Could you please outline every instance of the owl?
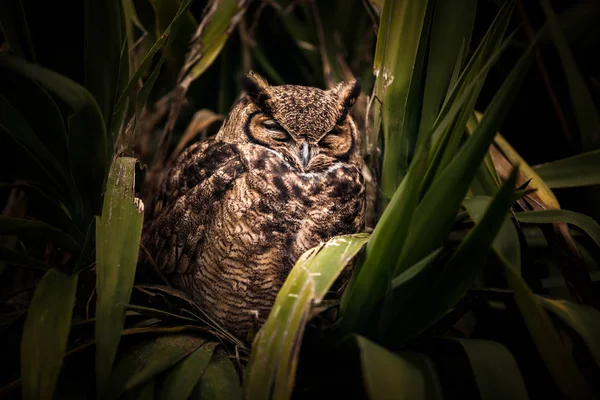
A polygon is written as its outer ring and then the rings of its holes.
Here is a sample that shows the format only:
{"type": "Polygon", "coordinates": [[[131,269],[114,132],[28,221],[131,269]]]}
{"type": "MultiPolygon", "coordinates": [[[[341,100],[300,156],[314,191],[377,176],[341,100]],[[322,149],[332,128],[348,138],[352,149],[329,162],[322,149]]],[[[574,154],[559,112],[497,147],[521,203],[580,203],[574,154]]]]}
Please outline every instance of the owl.
{"type": "Polygon", "coordinates": [[[234,104],[217,134],[193,145],[183,152],[165,175],[144,228],[142,241],[157,265],[173,285],[189,294],[206,313],[219,320],[230,333],[243,337],[266,320],[280,288],[299,256],[307,250],[337,235],[356,233],[364,229],[365,211],[365,182],[362,172],[361,135],[349,112],[360,93],[359,81],[345,82],[330,90],[291,85],[271,86],[258,74],[249,71],[241,80],[245,95],[234,104]]]}

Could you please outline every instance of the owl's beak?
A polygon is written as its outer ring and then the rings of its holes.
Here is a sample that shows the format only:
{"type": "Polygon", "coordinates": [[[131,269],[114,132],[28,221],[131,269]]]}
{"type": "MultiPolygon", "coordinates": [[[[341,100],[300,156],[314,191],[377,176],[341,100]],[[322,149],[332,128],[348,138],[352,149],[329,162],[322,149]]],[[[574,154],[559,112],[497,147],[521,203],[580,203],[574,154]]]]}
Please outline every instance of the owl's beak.
{"type": "Polygon", "coordinates": [[[309,163],[311,158],[311,154],[309,144],[305,141],[299,148],[298,152],[299,158],[302,162],[303,166],[303,169],[307,167],[309,163]]]}

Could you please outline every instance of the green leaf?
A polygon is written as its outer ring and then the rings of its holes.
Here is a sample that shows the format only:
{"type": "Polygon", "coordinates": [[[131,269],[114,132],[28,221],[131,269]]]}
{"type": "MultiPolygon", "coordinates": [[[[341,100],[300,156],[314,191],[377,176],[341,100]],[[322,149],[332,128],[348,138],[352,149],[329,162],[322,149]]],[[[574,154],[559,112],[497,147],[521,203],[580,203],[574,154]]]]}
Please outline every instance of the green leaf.
{"type": "Polygon", "coordinates": [[[566,223],[574,225],[586,232],[595,243],[600,247],[600,225],[592,218],[586,215],[567,210],[538,210],[540,211],[520,212],[515,213],[515,217],[519,222],[528,223],[566,223]]]}
{"type": "Polygon", "coordinates": [[[477,1],[473,0],[462,0],[458,1],[446,0],[437,0],[435,4],[432,26],[426,78],[423,97],[423,104],[419,129],[419,138],[424,131],[432,129],[450,86],[452,76],[456,65],[462,66],[463,53],[459,50],[469,45],[474,24],[477,1]]]}
{"type": "Polygon", "coordinates": [[[220,343],[214,342],[210,342],[203,345],[185,358],[184,360],[180,362],[169,372],[161,386],[160,392],[158,396],[158,400],[179,399],[188,399],[196,385],[204,373],[212,358],[213,352],[220,343]]]}
{"type": "MultiPolygon", "coordinates": [[[[84,26],[84,78],[85,86],[95,98],[105,122],[105,127],[108,131],[111,122],[113,109],[117,97],[127,82],[120,82],[121,54],[121,48],[126,39],[122,5],[120,0],[107,0],[103,1],[85,0],[83,8],[84,12],[83,22],[84,26]]],[[[124,77],[128,77],[128,61],[127,63],[124,77]]],[[[128,60],[127,53],[124,58],[128,60]]]]}
{"type": "Polygon", "coordinates": [[[360,360],[362,372],[363,383],[369,399],[373,400],[397,398],[402,399],[424,399],[431,400],[443,398],[440,383],[436,371],[427,357],[408,352],[395,354],[361,336],[355,335],[353,337],[360,352],[360,360]]]}
{"type": "Polygon", "coordinates": [[[46,271],[52,267],[52,266],[13,249],[4,246],[0,246],[0,264],[11,264],[30,269],[42,271],[46,271]]]}
{"type": "Polygon", "coordinates": [[[418,262],[414,265],[403,272],[399,275],[394,278],[391,283],[392,290],[400,289],[404,285],[415,277],[422,273],[424,270],[430,266],[443,249],[444,248],[439,248],[418,262]]]}
{"type": "Polygon", "coordinates": [[[538,297],[538,300],[543,307],[555,314],[580,335],[597,364],[600,368],[600,312],[591,307],[562,300],[538,297]]]}
{"type": "Polygon", "coordinates": [[[534,343],[554,380],[565,397],[571,399],[593,398],[589,384],[578,370],[573,358],[568,353],[549,317],[527,285],[516,270],[509,262],[499,255],[499,259],[503,262],[506,276],[510,287],[514,290],[516,301],[534,343]]]}
{"type": "MultiPolygon", "coordinates": [[[[188,10],[182,20],[179,30],[180,40],[175,41],[169,50],[172,56],[178,63],[179,68],[187,52],[189,43],[198,25],[197,21],[188,10]]],[[[155,20],[156,36],[159,37],[168,27],[173,18],[176,14],[181,4],[181,0],[171,1],[173,0],[149,0],[154,10],[155,20]]]]}
{"type": "Polygon", "coordinates": [[[78,243],[68,234],[52,226],[42,222],[28,219],[0,216],[0,235],[13,235],[22,237],[24,236],[37,238],[41,237],[48,241],[66,249],[76,251],[80,249],[83,243],[78,243]]]}
{"type": "Polygon", "coordinates": [[[243,395],[237,372],[234,365],[225,352],[218,348],[214,353],[212,360],[205,370],[192,395],[192,399],[211,400],[227,399],[236,400],[241,400],[243,395]]]}
{"type": "Polygon", "coordinates": [[[415,212],[417,217],[413,219],[403,250],[397,271],[402,271],[415,263],[441,245],[446,238],[453,223],[457,211],[477,171],[483,160],[494,137],[520,86],[531,60],[533,46],[530,46],[518,62],[492,100],[484,117],[478,126],[476,132],[467,139],[464,145],[450,163],[434,180],[415,212]]]}
{"type": "Polygon", "coordinates": [[[21,364],[22,394],[24,399],[35,399],[51,397],[55,389],[67,343],[75,297],[77,282],[77,275],[65,275],[53,268],[47,271],[37,287],[28,310],[21,341],[21,364]]]}
{"type": "MultiPolygon", "coordinates": [[[[12,57],[0,56],[0,64],[35,80],[47,90],[62,100],[69,109],[70,113],[66,118],[67,122],[67,131],[71,172],[78,190],[86,204],[88,213],[98,213],[101,208],[102,191],[107,170],[106,151],[106,132],[103,119],[97,104],[93,97],[86,89],[64,76],[40,66],[12,57]]],[[[77,204],[79,200],[74,193],[72,196],[77,204]]]]}
{"type": "Polygon", "coordinates": [[[369,236],[362,234],[334,237],[326,243],[312,248],[303,254],[289,274],[277,297],[267,320],[256,336],[246,371],[246,378],[244,379],[245,391],[250,398],[269,398],[272,392],[275,398],[289,398],[293,389],[300,343],[312,304],[320,303],[330,287],[344,268],[366,243],[369,236]]]}
{"type": "Polygon", "coordinates": [[[384,204],[386,204],[385,197],[391,198],[406,173],[412,154],[413,141],[408,137],[413,119],[417,119],[420,106],[414,99],[415,92],[420,90],[420,83],[412,80],[421,80],[420,73],[423,68],[417,68],[423,61],[426,46],[427,32],[431,17],[430,6],[427,1],[411,2],[404,0],[385,0],[379,27],[374,64],[374,70],[376,77],[374,95],[378,97],[384,105],[375,104],[374,112],[375,130],[377,133],[381,119],[384,135],[384,149],[380,187],[384,195],[384,204]]]}
{"type": "Polygon", "coordinates": [[[400,293],[393,293],[398,300],[389,304],[382,314],[379,333],[386,343],[400,344],[405,340],[428,327],[432,323],[452,308],[464,295],[474,282],[484,264],[485,258],[501,226],[506,219],[507,212],[515,201],[514,192],[517,171],[515,168],[507,181],[500,189],[490,204],[482,218],[469,232],[450,259],[442,268],[429,269],[419,282],[421,290],[414,290],[415,294],[407,299],[400,293]],[[435,296],[430,295],[435,292],[435,296]]]}
{"type": "Polygon", "coordinates": [[[469,360],[482,400],[519,399],[525,400],[529,399],[528,392],[518,366],[513,356],[504,345],[493,341],[473,339],[454,339],[461,344],[469,360]]]}
{"type": "Polygon", "coordinates": [[[106,399],[118,399],[126,391],[140,387],[171,367],[199,348],[206,340],[200,337],[184,334],[170,334],[144,340],[140,339],[124,352],[116,364],[105,386],[101,398],[106,399]]]}
{"type": "MultiPolygon", "coordinates": [[[[134,87],[139,84],[140,78],[152,61],[155,54],[162,49],[162,52],[158,61],[154,64],[149,76],[144,82],[141,88],[137,91],[135,104],[134,123],[144,107],[152,89],[154,84],[157,79],[168,52],[176,37],[181,24],[188,15],[187,12],[191,4],[191,0],[183,0],[178,10],[170,24],[163,33],[146,54],[137,70],[132,76],[117,100],[113,110],[113,114],[118,115],[124,114],[128,100],[134,87]]],[[[133,136],[123,136],[123,141],[117,144],[117,151],[121,148],[125,148],[130,149],[133,144],[133,136]]],[[[111,137],[117,137],[117,133],[120,127],[119,121],[116,118],[108,130],[111,137]]]]}
{"type": "Polygon", "coordinates": [[[96,373],[99,391],[105,388],[114,361],[124,322],[125,314],[124,305],[129,302],[136,268],[143,218],[143,203],[138,199],[134,199],[135,171],[136,159],[120,157],[113,164],[108,179],[102,216],[97,218],[96,227],[96,260],[97,282],[96,324],[95,328],[96,346],[96,373]]]}
{"type": "MultiPolygon", "coordinates": [[[[509,216],[507,215],[499,230],[497,235],[492,244],[492,248],[498,253],[508,260],[519,272],[521,269],[521,259],[520,244],[517,230],[509,216]]],[[[466,209],[468,213],[475,222],[479,222],[482,218],[492,199],[485,196],[468,197],[463,201],[463,205],[466,209]]]]}
{"type": "Polygon", "coordinates": [[[580,136],[582,145],[585,150],[590,150],[597,149],[600,145],[600,117],[595,107],[594,101],[576,64],[566,39],[560,27],[559,23],[550,3],[548,0],[542,0],[541,3],[547,18],[548,27],[550,31],[564,70],[567,78],[568,87],[578,127],[580,131],[580,136]]]}
{"type": "Polygon", "coordinates": [[[212,0],[208,4],[202,21],[192,39],[189,51],[182,72],[183,74],[185,70],[185,77],[182,82],[186,88],[205,71],[214,61],[220,52],[230,34],[241,19],[247,7],[247,0],[226,0],[218,1],[212,0]]]}
{"type": "Polygon", "coordinates": [[[535,166],[534,170],[549,188],[567,188],[596,185],[600,185],[600,150],[596,150],[559,160],[535,166]]]}

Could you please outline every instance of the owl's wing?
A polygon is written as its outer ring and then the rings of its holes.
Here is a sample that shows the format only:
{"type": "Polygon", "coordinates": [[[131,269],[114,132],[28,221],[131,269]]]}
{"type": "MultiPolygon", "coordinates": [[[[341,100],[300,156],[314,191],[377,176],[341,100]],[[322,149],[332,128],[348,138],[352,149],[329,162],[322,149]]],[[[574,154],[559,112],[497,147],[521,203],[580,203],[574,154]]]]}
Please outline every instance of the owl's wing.
{"type": "Polygon", "coordinates": [[[235,145],[221,142],[212,138],[189,147],[180,157],[176,165],[170,170],[161,187],[148,222],[144,228],[142,240],[160,270],[165,273],[185,273],[197,250],[201,248],[213,204],[220,199],[236,179],[246,171],[235,145]]]}

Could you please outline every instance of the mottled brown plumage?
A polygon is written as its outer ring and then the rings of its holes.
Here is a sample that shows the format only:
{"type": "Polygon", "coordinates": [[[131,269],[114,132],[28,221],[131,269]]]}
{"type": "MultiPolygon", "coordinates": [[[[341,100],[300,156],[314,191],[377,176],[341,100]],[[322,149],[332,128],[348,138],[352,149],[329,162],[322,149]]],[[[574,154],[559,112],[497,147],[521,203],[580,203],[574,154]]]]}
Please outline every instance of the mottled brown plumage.
{"type": "Polygon", "coordinates": [[[219,319],[234,334],[243,337],[256,322],[264,322],[279,290],[298,257],[308,249],[336,235],[360,232],[364,227],[365,185],[361,170],[363,164],[360,148],[360,137],[349,111],[360,92],[358,82],[343,83],[328,91],[302,86],[269,86],[263,78],[251,72],[242,80],[247,95],[234,105],[217,135],[187,149],[167,174],[155,201],[148,221],[144,229],[143,243],[153,256],[157,264],[175,286],[187,291],[206,311],[219,319]]]}

